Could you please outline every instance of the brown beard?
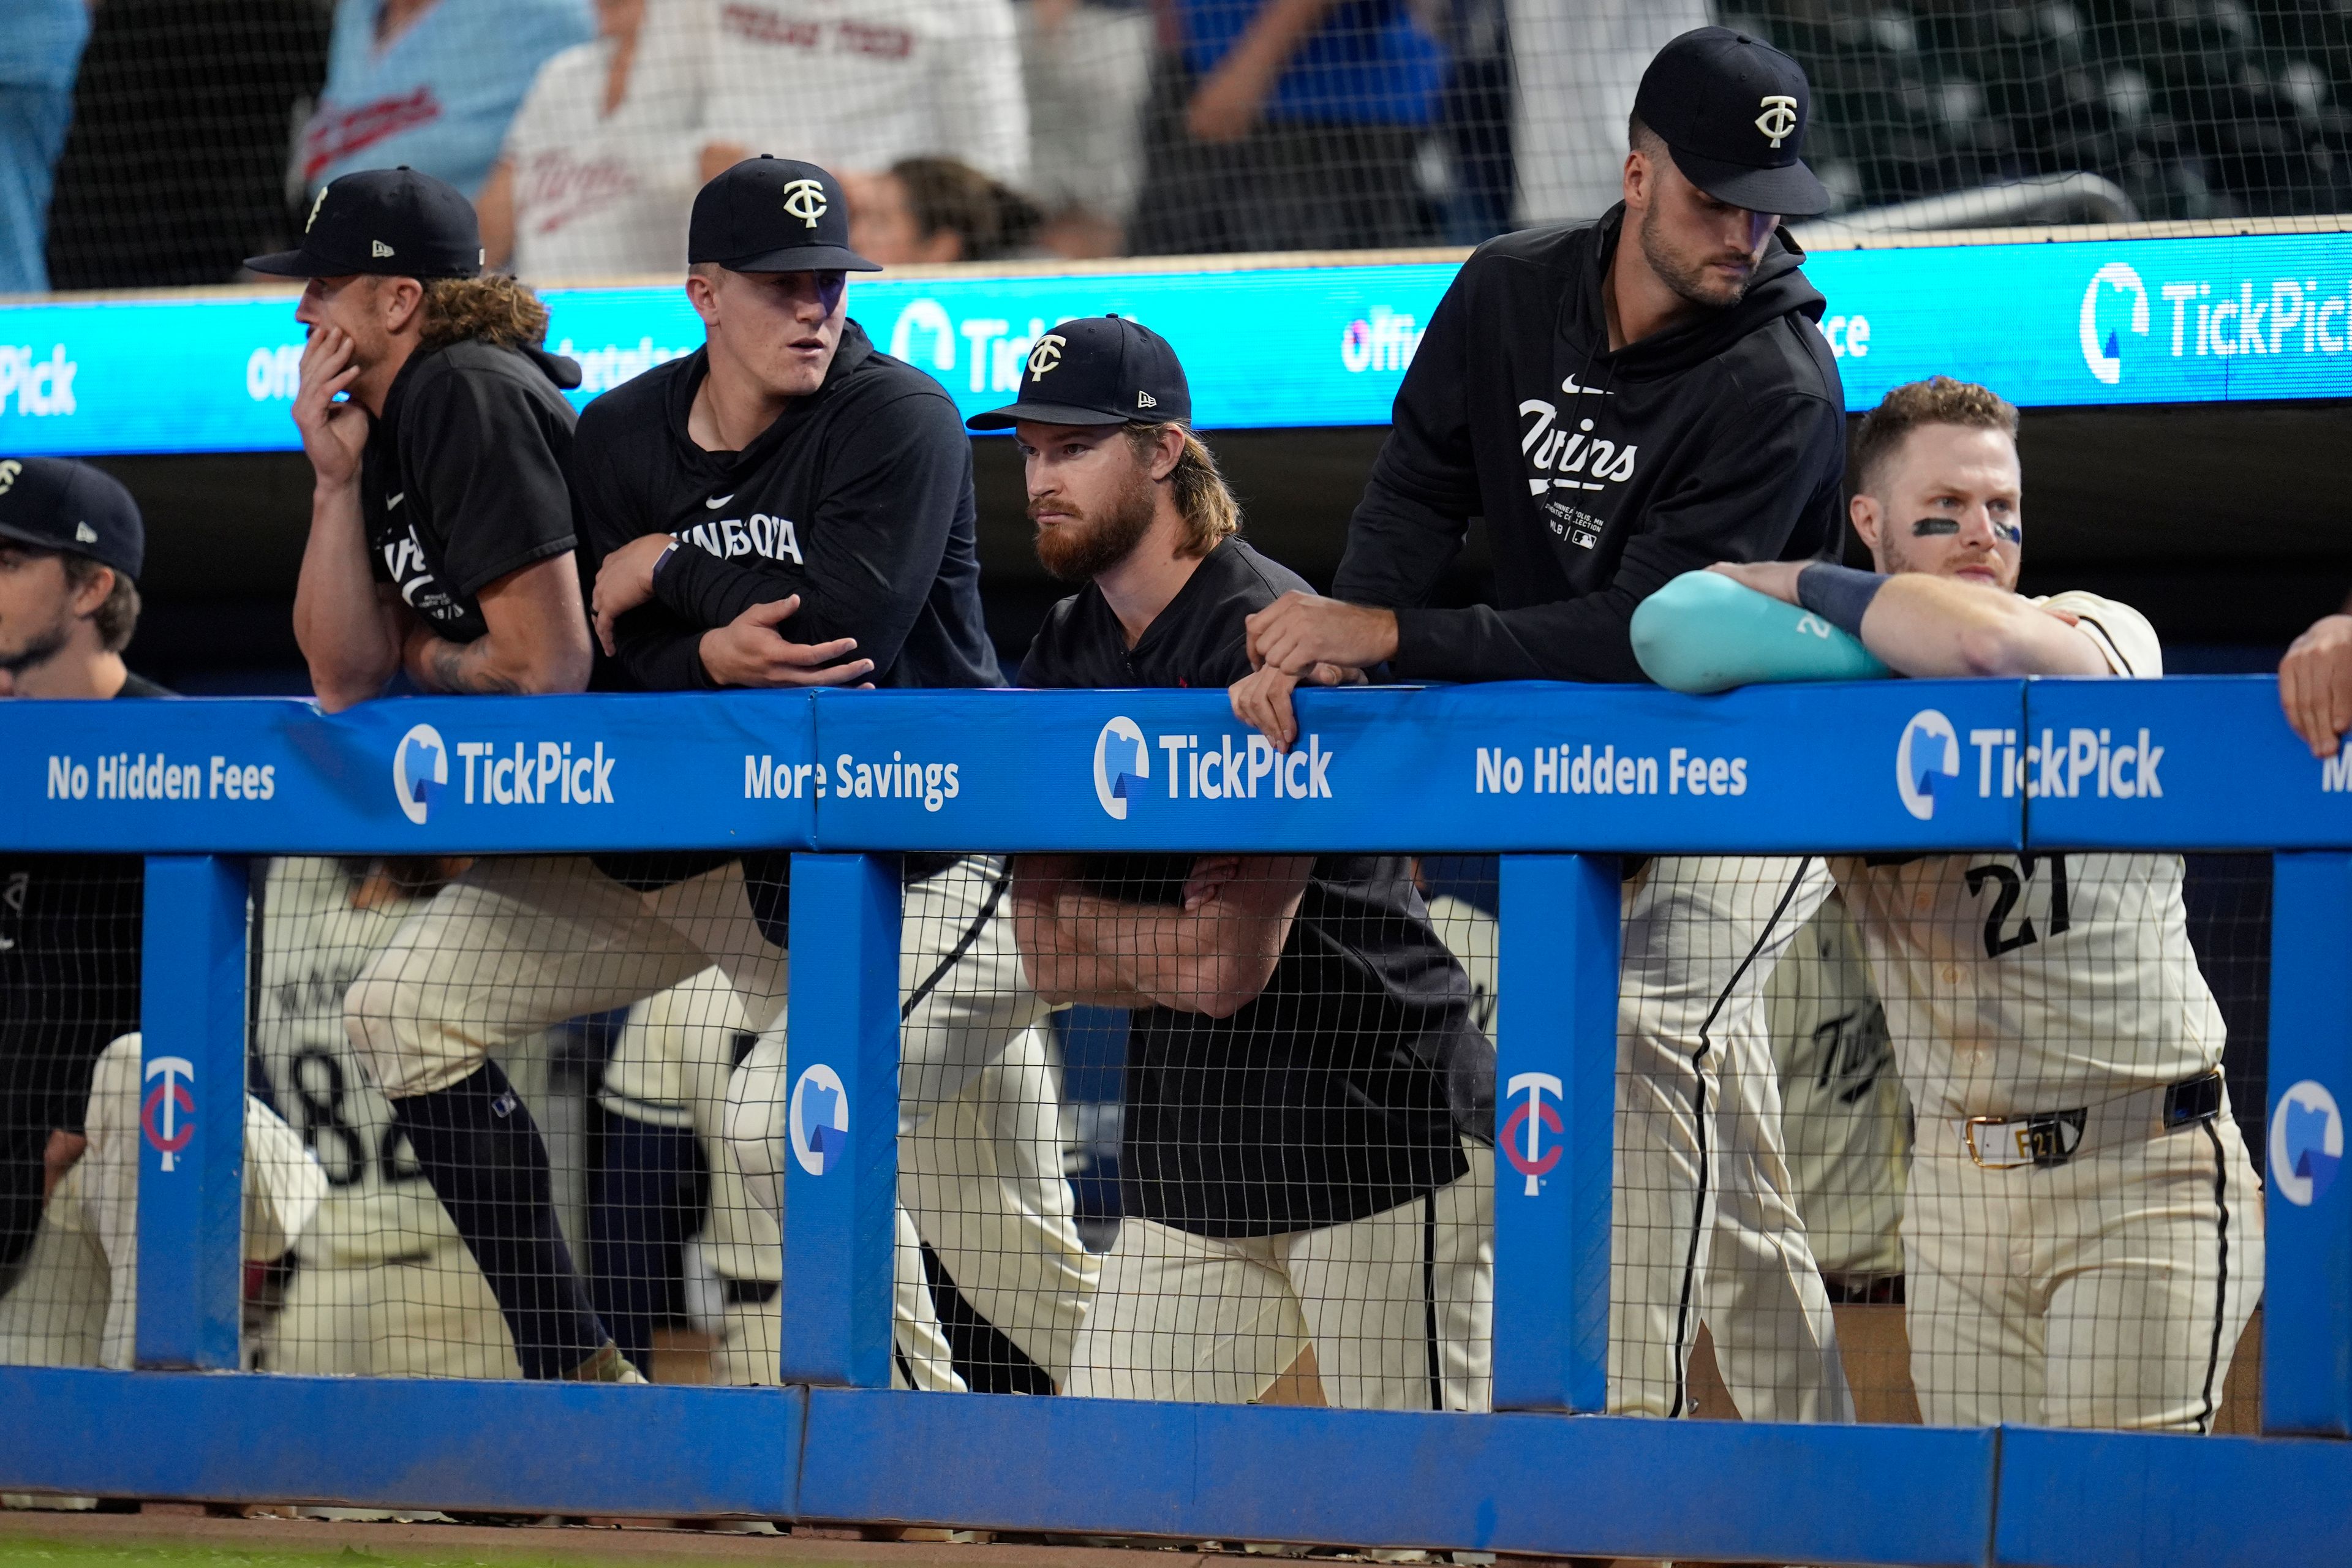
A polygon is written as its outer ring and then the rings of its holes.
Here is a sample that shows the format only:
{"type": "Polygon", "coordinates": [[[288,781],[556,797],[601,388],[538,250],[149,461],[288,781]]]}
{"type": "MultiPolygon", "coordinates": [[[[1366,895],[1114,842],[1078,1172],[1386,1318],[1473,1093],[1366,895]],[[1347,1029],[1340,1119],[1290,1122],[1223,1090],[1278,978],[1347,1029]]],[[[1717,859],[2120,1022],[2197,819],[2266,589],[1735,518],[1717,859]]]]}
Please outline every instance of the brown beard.
{"type": "MultiPolygon", "coordinates": [[[[1058,521],[1049,527],[1040,523],[1034,543],[1040,563],[1057,580],[1072,583],[1084,583],[1118,565],[1130,554],[1148,531],[1155,515],[1156,498],[1149,476],[1139,468],[1129,486],[1097,516],[1058,521]]],[[[1037,521],[1034,505],[1029,515],[1037,521]]]]}
{"type": "Polygon", "coordinates": [[[1654,273],[1677,296],[1692,305],[1712,310],[1727,309],[1740,302],[1754,277],[1754,266],[1740,282],[1727,287],[1711,282],[1705,264],[1668,249],[1664,241],[1656,237],[1654,225],[1643,222],[1639,237],[1643,255],[1654,273]]]}

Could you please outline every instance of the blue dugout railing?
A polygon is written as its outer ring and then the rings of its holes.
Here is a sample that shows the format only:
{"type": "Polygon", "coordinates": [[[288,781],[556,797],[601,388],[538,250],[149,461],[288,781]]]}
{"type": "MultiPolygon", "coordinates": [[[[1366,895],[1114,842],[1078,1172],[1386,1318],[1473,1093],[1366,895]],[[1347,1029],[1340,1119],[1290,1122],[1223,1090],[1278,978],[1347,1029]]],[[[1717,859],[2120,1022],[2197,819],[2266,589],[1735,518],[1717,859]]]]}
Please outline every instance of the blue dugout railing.
{"type": "Polygon", "coordinates": [[[2352,762],[2316,763],[2285,728],[2268,679],[1912,682],[1755,689],[1702,700],[1643,689],[1530,685],[1306,694],[1300,747],[1278,756],[1232,720],[1221,693],[845,693],[382,701],[331,719],[288,701],[0,704],[0,844],[149,855],[143,1051],[152,1114],[141,1184],[140,1372],[0,1369],[0,1489],[613,1514],[717,1514],[1609,1555],[1843,1563],[2101,1564],[2352,1561],[2352,1185],[2315,1179],[2269,1193],[2263,1438],[1642,1421],[1603,1416],[1620,852],[2249,848],[2276,850],[2270,1110],[2292,1097],[2307,1168],[2333,1174],[2352,1061],[2352,762]],[[1496,1415],[1395,1414],[892,1393],[887,1387],[891,1210],[896,1168],[898,896],[887,856],[907,848],[1501,851],[1504,1116],[1542,1085],[1560,1116],[1559,1159],[1505,1164],[1496,1197],[1496,1415]],[[787,1163],[783,1387],[751,1390],[315,1379],[236,1373],[246,856],[268,853],[439,853],[733,847],[793,848],[793,1068],[836,1074],[850,1110],[845,1158],[787,1163]]]}

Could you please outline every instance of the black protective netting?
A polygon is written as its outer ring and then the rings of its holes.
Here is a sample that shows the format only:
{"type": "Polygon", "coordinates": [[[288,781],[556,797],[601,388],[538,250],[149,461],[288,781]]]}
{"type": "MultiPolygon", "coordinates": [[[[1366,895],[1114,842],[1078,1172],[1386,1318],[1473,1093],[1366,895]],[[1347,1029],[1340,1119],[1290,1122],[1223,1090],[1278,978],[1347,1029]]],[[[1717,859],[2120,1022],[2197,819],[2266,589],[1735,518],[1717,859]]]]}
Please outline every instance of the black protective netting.
{"type": "Polygon", "coordinates": [[[1815,94],[1808,155],[1839,202],[1832,219],[1871,231],[2075,221],[2312,218],[2352,209],[2352,16],[2330,0],[2067,0],[2007,5],[1953,0],[1666,0],[1559,5],[1550,0],[34,0],[25,48],[0,78],[7,100],[13,237],[0,289],[40,289],[40,214],[55,171],[45,250],[55,288],[218,282],[297,229],[318,184],[340,173],[404,162],[446,178],[480,202],[491,255],[532,279],[676,272],[690,195],[706,174],[749,151],[809,158],[846,175],[863,247],[887,263],[1464,244],[1530,224],[1595,216],[1613,200],[1634,84],[1659,46],[1686,28],[1719,21],[1769,38],[1801,61],[1815,94]]]}

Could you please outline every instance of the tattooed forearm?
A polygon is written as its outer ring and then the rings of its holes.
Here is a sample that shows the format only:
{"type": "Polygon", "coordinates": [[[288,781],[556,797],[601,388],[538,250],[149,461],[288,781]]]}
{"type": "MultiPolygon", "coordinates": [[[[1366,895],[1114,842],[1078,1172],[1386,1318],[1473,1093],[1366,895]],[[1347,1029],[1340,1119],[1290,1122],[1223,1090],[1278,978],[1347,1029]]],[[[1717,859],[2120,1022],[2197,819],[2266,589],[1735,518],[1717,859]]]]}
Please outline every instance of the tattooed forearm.
{"type": "Polygon", "coordinates": [[[436,689],[454,693],[509,695],[521,693],[522,687],[509,676],[494,668],[484,655],[489,651],[487,639],[461,645],[436,638],[427,643],[423,654],[427,684],[436,689]]]}

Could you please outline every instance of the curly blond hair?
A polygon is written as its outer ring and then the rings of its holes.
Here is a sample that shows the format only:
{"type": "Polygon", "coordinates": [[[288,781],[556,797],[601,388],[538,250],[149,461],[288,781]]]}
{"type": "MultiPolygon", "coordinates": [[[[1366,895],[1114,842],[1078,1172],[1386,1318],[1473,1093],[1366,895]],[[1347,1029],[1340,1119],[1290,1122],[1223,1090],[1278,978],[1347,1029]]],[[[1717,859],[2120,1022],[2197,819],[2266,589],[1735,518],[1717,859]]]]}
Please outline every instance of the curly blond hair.
{"type": "Polygon", "coordinates": [[[463,341],[478,341],[503,347],[539,347],[543,343],[549,319],[548,310],[529,287],[509,275],[487,275],[479,277],[435,279],[424,281],[420,349],[426,352],[463,341]]]}

